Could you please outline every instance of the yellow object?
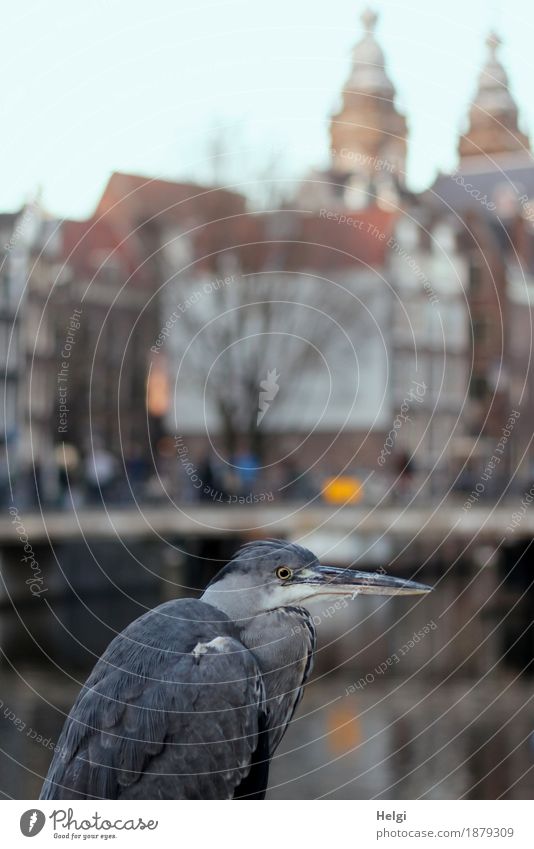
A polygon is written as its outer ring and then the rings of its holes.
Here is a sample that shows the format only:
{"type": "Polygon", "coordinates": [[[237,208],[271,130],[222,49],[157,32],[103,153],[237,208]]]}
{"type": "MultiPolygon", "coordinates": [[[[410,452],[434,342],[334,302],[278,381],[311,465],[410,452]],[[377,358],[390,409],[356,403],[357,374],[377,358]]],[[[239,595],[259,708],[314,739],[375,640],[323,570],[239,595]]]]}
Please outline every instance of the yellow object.
{"type": "Polygon", "coordinates": [[[149,413],[154,416],[161,417],[167,412],[170,404],[168,378],[164,358],[160,356],[159,360],[152,359],[150,366],[147,382],[147,405],[149,413]]]}
{"type": "Polygon", "coordinates": [[[323,498],[328,502],[334,504],[354,504],[359,502],[363,496],[363,486],[361,482],[358,478],[351,476],[341,476],[330,478],[325,481],[322,492],[323,498]]]}
{"type": "Polygon", "coordinates": [[[331,752],[336,755],[342,754],[354,749],[362,742],[362,732],[357,712],[357,706],[353,702],[353,708],[338,706],[330,707],[326,715],[326,725],[328,745],[331,752]]]}

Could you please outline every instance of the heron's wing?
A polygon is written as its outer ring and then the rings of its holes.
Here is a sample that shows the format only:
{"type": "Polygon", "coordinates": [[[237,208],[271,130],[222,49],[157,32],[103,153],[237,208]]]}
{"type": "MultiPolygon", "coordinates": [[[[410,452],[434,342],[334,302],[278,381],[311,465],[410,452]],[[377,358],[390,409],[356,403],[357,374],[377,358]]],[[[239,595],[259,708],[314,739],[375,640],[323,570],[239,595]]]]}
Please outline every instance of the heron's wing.
{"type": "Polygon", "coordinates": [[[176,670],[181,678],[179,686],[171,679],[167,695],[159,690],[145,704],[158,700],[162,712],[159,729],[154,728],[153,712],[131,705],[125,718],[122,744],[121,769],[118,778],[119,798],[132,799],[184,798],[209,799],[231,798],[248,777],[249,793],[265,792],[267,780],[268,753],[265,748],[268,737],[265,731],[264,692],[261,674],[252,655],[240,642],[228,637],[219,637],[209,643],[199,644],[199,655],[181,661],[176,670]],[[139,764],[139,736],[159,742],[163,733],[164,745],[139,764]],[[264,787],[258,786],[258,780],[265,775],[264,787]]]}
{"type": "Polygon", "coordinates": [[[265,792],[268,768],[268,736],[265,728],[264,687],[261,673],[253,654],[236,639],[231,626],[222,622],[215,626],[206,622],[187,638],[187,651],[150,650],[146,644],[128,648],[130,654],[121,665],[110,665],[105,653],[69,715],[43,790],[42,798],[58,799],[96,798],[152,799],[215,799],[246,795],[257,798],[265,792]]]}

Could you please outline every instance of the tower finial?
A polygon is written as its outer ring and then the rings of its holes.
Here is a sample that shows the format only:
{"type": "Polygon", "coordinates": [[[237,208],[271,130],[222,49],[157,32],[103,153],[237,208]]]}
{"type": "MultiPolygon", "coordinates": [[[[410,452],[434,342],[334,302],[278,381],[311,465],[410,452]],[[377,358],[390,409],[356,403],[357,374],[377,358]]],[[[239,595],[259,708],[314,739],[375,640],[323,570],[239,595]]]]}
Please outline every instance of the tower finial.
{"type": "Polygon", "coordinates": [[[352,67],[342,93],[341,109],[332,116],[331,129],[331,145],[334,171],[345,174],[360,175],[376,183],[402,179],[405,168],[407,128],[404,116],[397,109],[395,103],[395,89],[386,69],[385,57],[374,31],[379,16],[373,7],[367,6],[361,13],[360,17],[364,31],[352,51],[352,67]],[[376,171],[381,167],[378,162],[387,164],[382,175],[377,175],[376,171]]]}
{"type": "Polygon", "coordinates": [[[488,48],[491,58],[495,59],[498,49],[502,43],[502,39],[500,37],[495,31],[491,31],[488,35],[486,39],[486,44],[488,48]]]}
{"type": "Polygon", "coordinates": [[[378,14],[372,8],[368,6],[364,10],[361,15],[361,20],[364,28],[366,32],[370,33],[374,32],[378,18],[378,14]]]}
{"type": "Polygon", "coordinates": [[[478,78],[478,86],[469,111],[469,125],[466,133],[460,138],[459,147],[460,159],[473,156],[528,152],[530,148],[528,137],[520,129],[518,123],[518,108],[510,91],[507,73],[497,54],[498,49],[503,41],[495,31],[491,31],[486,39],[488,55],[478,78]]]}

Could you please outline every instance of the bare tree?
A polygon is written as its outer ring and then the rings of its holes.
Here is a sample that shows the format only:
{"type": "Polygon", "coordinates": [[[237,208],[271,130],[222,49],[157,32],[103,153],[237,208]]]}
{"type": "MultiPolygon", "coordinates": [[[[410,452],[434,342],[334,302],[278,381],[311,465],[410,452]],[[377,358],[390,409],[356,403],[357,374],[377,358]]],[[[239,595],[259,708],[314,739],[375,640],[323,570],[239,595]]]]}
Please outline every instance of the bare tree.
{"type": "Polygon", "coordinates": [[[173,351],[169,361],[172,381],[177,371],[182,381],[193,382],[205,397],[217,417],[227,451],[231,456],[243,439],[259,458],[263,458],[270,441],[296,425],[307,411],[316,409],[321,388],[320,374],[328,357],[343,363],[343,351],[356,344],[361,352],[370,331],[368,318],[357,297],[370,284],[352,263],[334,280],[297,270],[302,266],[291,253],[300,245],[303,213],[281,207],[281,191],[286,181],[277,179],[281,162],[268,162],[260,171],[254,158],[255,183],[261,188],[262,206],[270,212],[248,213],[258,224],[256,236],[242,234],[240,216],[230,215],[223,194],[228,185],[236,189],[236,175],[246,172],[246,146],[217,126],[209,136],[206,153],[214,184],[222,189],[219,206],[210,210],[212,216],[205,229],[201,249],[191,236],[190,259],[194,261],[188,271],[180,273],[170,238],[157,255],[158,277],[164,284],[162,324],[176,314],[168,347],[173,351]],[[210,259],[209,271],[199,272],[193,263],[200,254],[210,259]]]}
{"type": "Polygon", "coordinates": [[[193,381],[208,400],[219,419],[226,450],[232,455],[243,438],[259,458],[263,458],[270,441],[296,423],[317,406],[328,368],[335,369],[347,361],[347,354],[354,344],[361,351],[370,330],[357,294],[362,285],[353,275],[353,286],[306,274],[279,271],[266,268],[258,272],[244,272],[235,262],[232,271],[227,263],[223,277],[176,281],[170,302],[175,304],[177,317],[172,332],[172,371],[178,371],[182,380],[193,381]]]}

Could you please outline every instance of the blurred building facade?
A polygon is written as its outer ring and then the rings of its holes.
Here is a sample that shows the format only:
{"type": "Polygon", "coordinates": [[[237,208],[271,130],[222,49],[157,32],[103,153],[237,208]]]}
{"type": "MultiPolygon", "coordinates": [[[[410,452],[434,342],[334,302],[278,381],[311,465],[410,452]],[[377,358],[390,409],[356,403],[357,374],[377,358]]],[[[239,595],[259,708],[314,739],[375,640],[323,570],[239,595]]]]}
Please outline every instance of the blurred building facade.
{"type": "MultiPolygon", "coordinates": [[[[251,209],[243,194],[223,188],[113,173],[90,220],[62,222],[52,246],[42,251],[42,235],[51,224],[41,221],[32,238],[14,238],[21,216],[2,216],[4,251],[0,323],[3,353],[13,325],[15,332],[10,361],[4,357],[7,391],[5,434],[9,441],[16,432],[21,459],[36,451],[41,464],[66,442],[81,456],[96,446],[147,465],[155,463],[155,446],[178,433],[185,437],[195,462],[211,451],[256,451],[260,443],[256,418],[262,373],[280,373],[279,394],[261,425],[263,460],[270,464],[287,455],[300,466],[314,466],[320,475],[373,470],[393,477],[417,470],[436,491],[448,486],[468,457],[490,452],[515,404],[530,411],[534,397],[528,372],[534,264],[534,175],[529,144],[498,53],[499,39],[492,34],[458,150],[460,163],[455,174],[439,175],[430,190],[416,195],[405,186],[405,165],[409,142],[407,120],[395,104],[395,92],[376,33],[377,15],[367,10],[362,17],[363,35],[354,48],[349,75],[330,124],[331,164],[325,171],[313,171],[281,208],[266,212],[251,209]],[[237,316],[255,291],[270,291],[285,292],[336,322],[347,343],[325,351],[327,369],[311,357],[290,380],[269,350],[265,341],[272,330],[264,313],[254,318],[260,369],[248,397],[254,407],[240,436],[232,407],[242,403],[236,387],[239,376],[227,369],[224,397],[211,391],[198,368],[187,381],[179,378],[184,342],[211,323],[206,339],[213,338],[221,308],[237,316]],[[30,281],[19,312],[16,307],[26,279],[30,281]]],[[[521,416],[507,463],[524,455],[524,475],[529,475],[529,415],[521,416]]],[[[287,336],[296,330],[284,315],[280,331],[287,336]]]]}
{"type": "Polygon", "coordinates": [[[528,136],[521,129],[520,111],[511,93],[507,74],[498,55],[500,39],[494,32],[487,38],[487,58],[480,74],[467,119],[467,127],[458,144],[458,168],[452,175],[439,175],[425,197],[433,221],[448,222],[456,230],[458,244],[467,264],[467,285],[465,291],[472,359],[465,416],[466,448],[472,456],[480,451],[487,456],[500,438],[510,416],[520,411],[506,458],[499,470],[504,487],[512,469],[519,470],[519,477],[528,482],[532,474],[531,428],[533,397],[532,376],[530,366],[532,347],[532,273],[534,269],[534,165],[528,136]]]}
{"type": "Polygon", "coordinates": [[[54,475],[47,472],[53,455],[54,436],[53,429],[55,356],[52,324],[46,307],[53,288],[59,249],[58,223],[46,215],[36,201],[26,205],[19,213],[0,216],[0,365],[4,381],[5,392],[1,415],[2,423],[1,465],[2,497],[6,501],[11,484],[13,495],[21,502],[35,504],[40,490],[53,497],[54,475]]]}

